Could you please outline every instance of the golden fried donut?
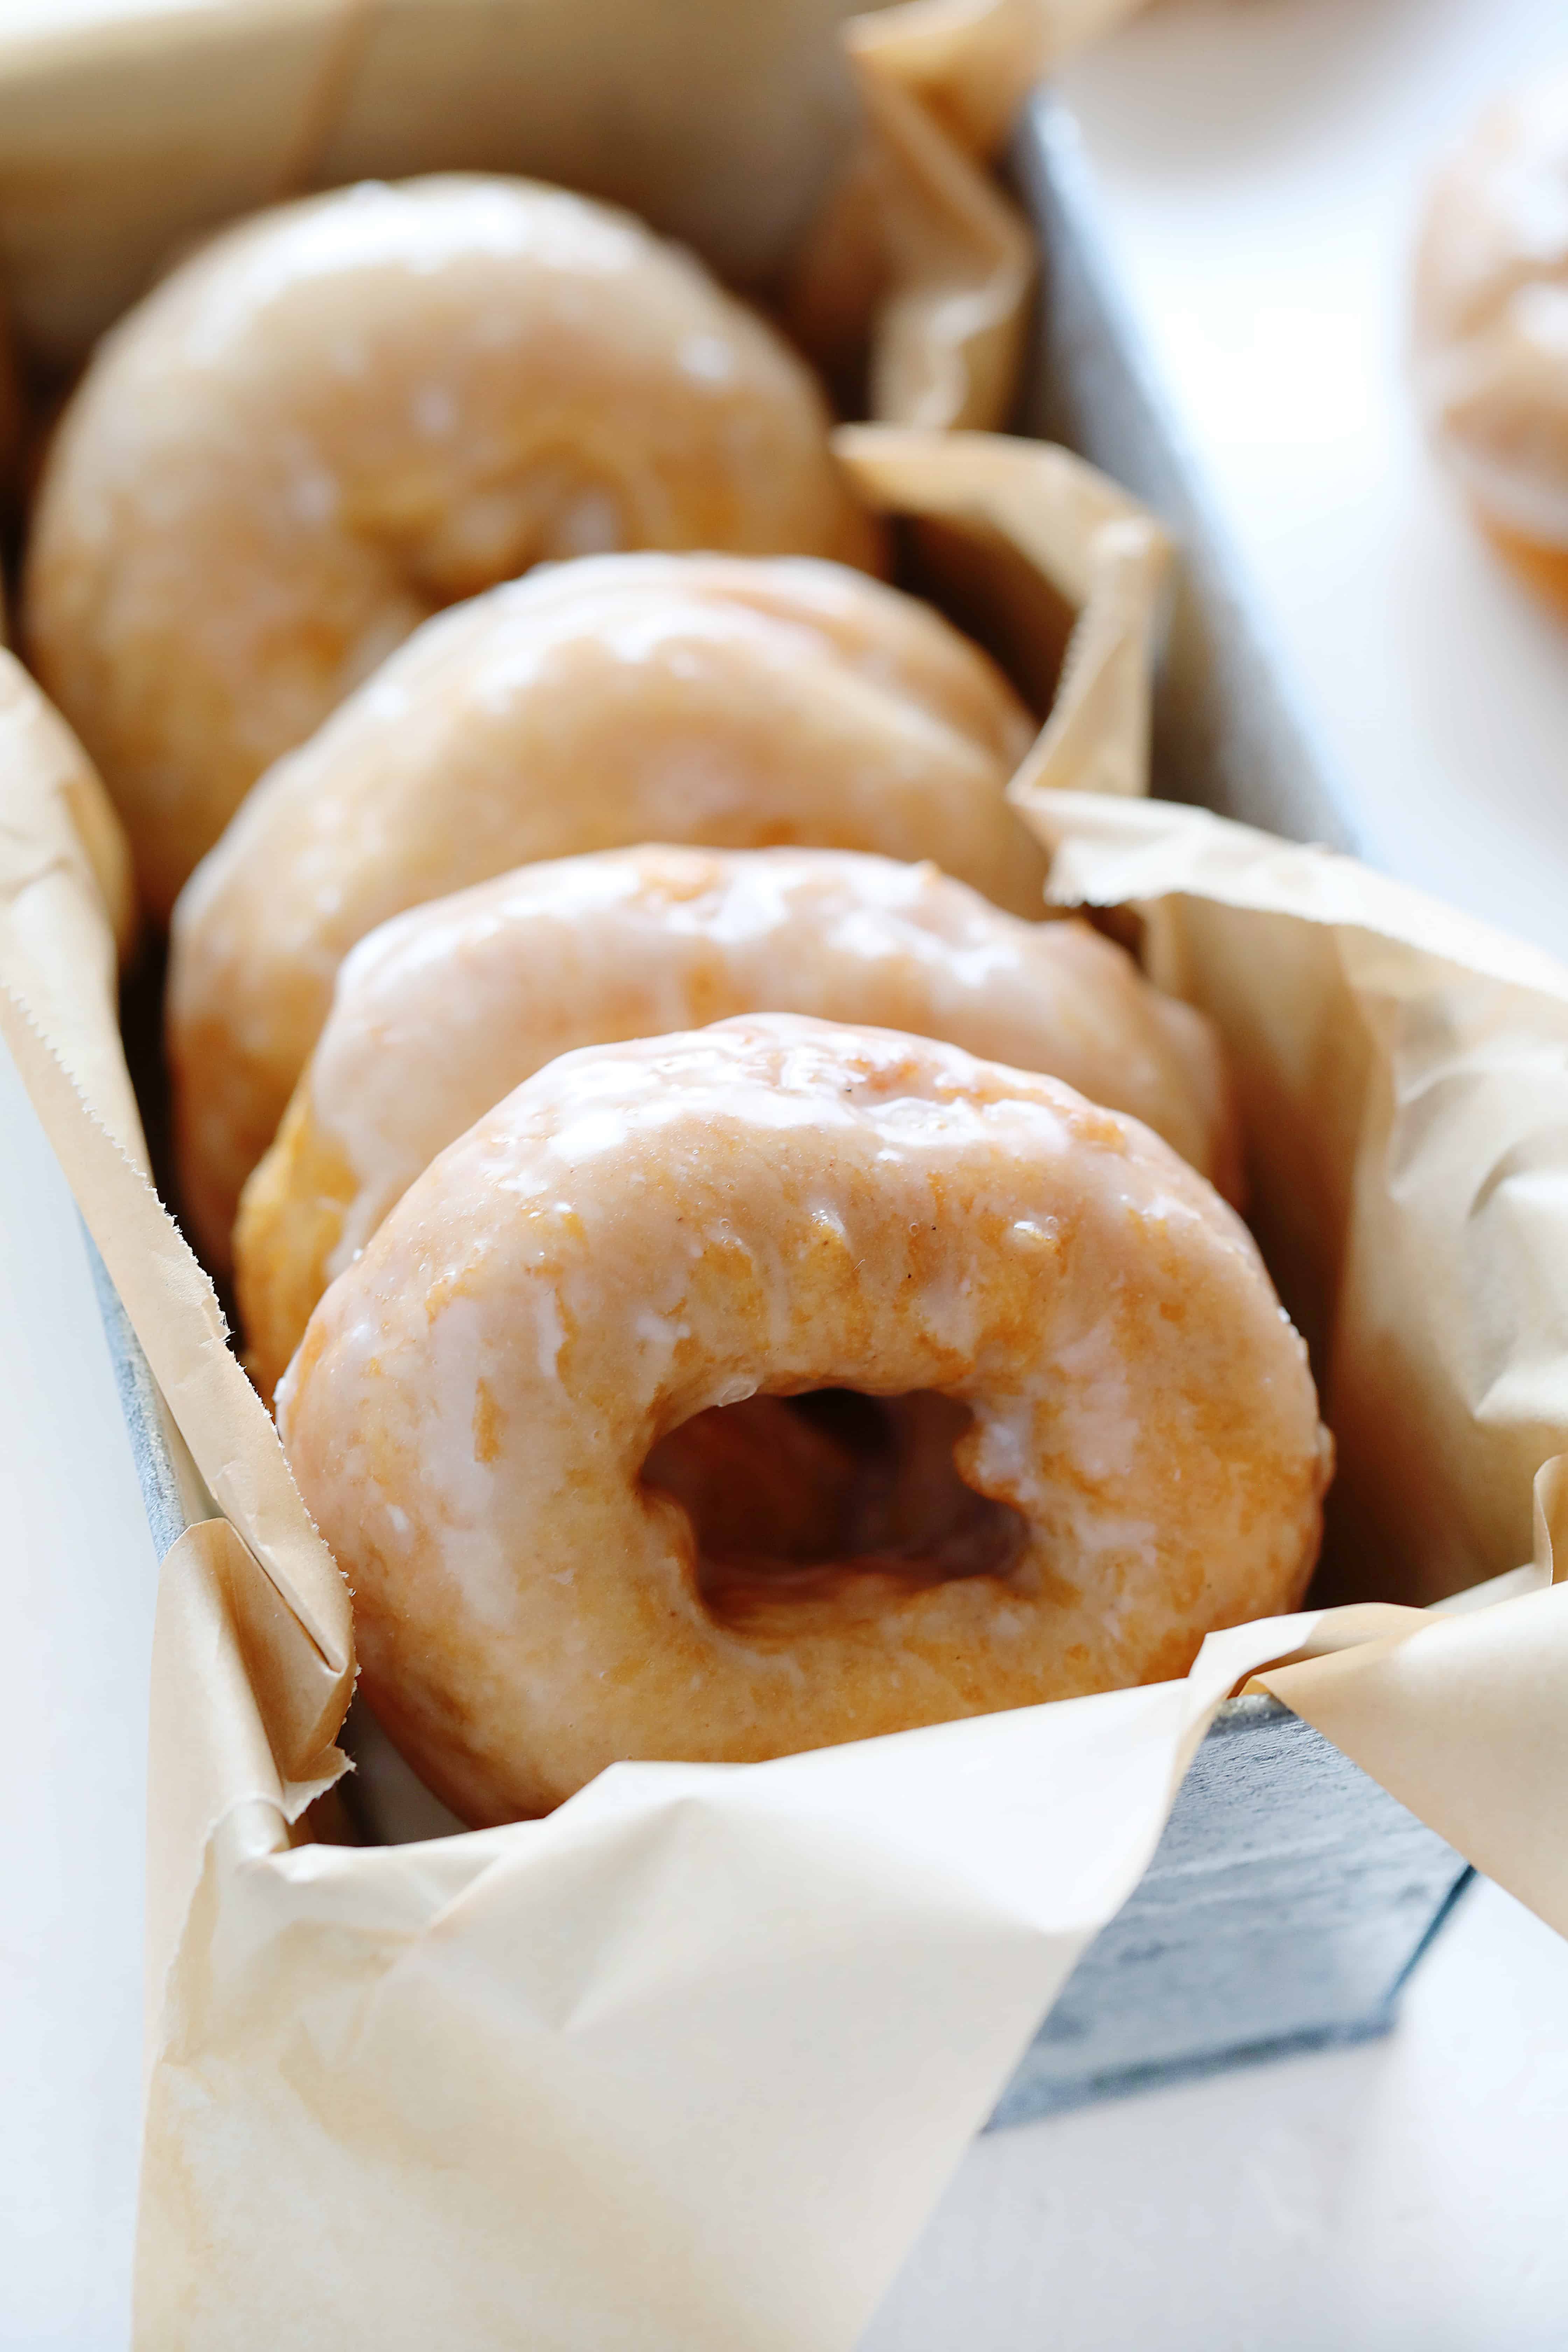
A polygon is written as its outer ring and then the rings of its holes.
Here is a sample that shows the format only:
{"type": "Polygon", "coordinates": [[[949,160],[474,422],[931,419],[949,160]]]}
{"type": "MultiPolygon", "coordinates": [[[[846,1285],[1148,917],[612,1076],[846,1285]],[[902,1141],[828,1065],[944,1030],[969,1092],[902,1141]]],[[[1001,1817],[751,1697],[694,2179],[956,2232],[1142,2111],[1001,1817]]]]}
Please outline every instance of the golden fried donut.
{"type": "Polygon", "coordinates": [[[1331,1453],[1306,1360],[1247,1232],[1211,1187],[1148,1129],[1047,1078],[979,1061],[949,1045],[776,1013],[564,1055],[530,1079],[430,1165],[322,1298],[279,1391],[279,1426],[304,1499],[355,1591],[356,1639],[371,1703],[409,1759],[449,1805],[476,1823],[543,1811],[616,1759],[751,1759],[1184,1673],[1207,1631],[1295,1605],[1314,1559],[1331,1453]],[[765,1528],[733,1579],[697,1550],[687,1512],[640,1475],[659,1441],[700,1412],[738,1400],[826,1389],[891,1397],[932,1391],[973,1416],[955,1454],[963,1483],[992,1504],[994,1543],[967,1574],[906,1541],[898,1560],[771,1561],[765,1528]]]}
{"type": "Polygon", "coordinates": [[[184,1212],[214,1265],[225,1265],[241,1183],[269,1144],[329,1008],[337,965],[355,943],[387,917],[530,861],[654,840],[746,846],[801,841],[933,860],[1016,910],[1040,912],[1047,857],[1004,798],[1004,786],[1031,737],[1031,722],[993,664],[928,607],[850,570],[818,562],[640,554],[550,568],[435,619],[255,791],[182,897],[173,926],[168,1029],[184,1212]]]}
{"type": "Polygon", "coordinates": [[[1200,1014],[1151,989],[1124,952],[1079,922],[1030,923],[1005,913],[934,867],[826,849],[731,851],[649,846],[532,866],[396,919],[360,943],[340,971],[331,1012],[272,1148],[248,1181],[234,1234],[236,1283],[251,1371],[269,1394],[328,1280],[350,1263],[393,1205],[435,1156],[544,1062],[578,1046],[681,1029],[746,1012],[791,1011],[943,1037],[987,1057],[1058,1076],[1093,1099],[1141,1118],[1231,1193],[1238,1187],[1238,1133],[1218,1041],[1200,1014]]]}
{"type": "Polygon", "coordinates": [[[1497,541],[1542,587],[1568,603],[1568,78],[1560,75],[1487,110],[1439,174],[1427,200],[1416,261],[1415,369],[1417,394],[1436,443],[1497,541]]]}
{"type": "Polygon", "coordinates": [[[833,467],[824,399],[805,366],[764,322],[721,290],[698,262],[616,209],[522,179],[452,174],[338,191],[267,211],[226,232],[177,268],[107,337],[67,412],[46,467],[28,562],[25,626],[37,673],[97,761],[131,831],[147,903],[161,917],[257,776],[321,719],[429,614],[545,560],[626,547],[729,549],[874,560],[879,540],[833,467]]]}

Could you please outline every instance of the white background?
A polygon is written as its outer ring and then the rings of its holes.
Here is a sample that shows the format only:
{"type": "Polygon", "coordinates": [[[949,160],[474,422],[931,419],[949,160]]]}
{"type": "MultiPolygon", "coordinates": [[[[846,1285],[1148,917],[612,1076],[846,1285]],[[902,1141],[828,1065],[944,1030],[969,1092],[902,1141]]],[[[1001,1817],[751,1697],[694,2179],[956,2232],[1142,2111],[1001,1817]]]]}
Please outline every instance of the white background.
{"type": "MultiPolygon", "coordinates": [[[[1568,898],[1568,635],[1496,566],[1426,464],[1399,378],[1405,250],[1424,159],[1491,87],[1568,52],[1563,0],[1157,0],[1153,10],[1070,78],[1138,311],[1264,600],[1384,860],[1411,878],[1556,947],[1568,898]]],[[[1413,1987],[1401,2032],[1387,2043],[1170,2089],[986,2139],[970,2156],[867,2341],[866,2352],[1530,2352],[1568,2342],[1568,2239],[1559,2217],[1568,2144],[1568,1952],[1489,1887],[1473,1895],[1413,1987]]],[[[0,2348],[121,2352],[124,2345],[137,2090],[144,1698],[154,1567],[72,1212],[15,1079],[0,1072],[0,2348]]]]}

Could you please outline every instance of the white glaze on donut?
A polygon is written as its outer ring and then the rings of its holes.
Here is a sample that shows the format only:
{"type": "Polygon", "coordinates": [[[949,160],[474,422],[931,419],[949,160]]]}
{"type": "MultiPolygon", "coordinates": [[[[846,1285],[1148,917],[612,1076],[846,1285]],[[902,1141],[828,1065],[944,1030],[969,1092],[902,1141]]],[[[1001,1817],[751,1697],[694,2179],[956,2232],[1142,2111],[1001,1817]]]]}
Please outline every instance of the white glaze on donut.
{"type": "Polygon", "coordinates": [[[433,620],[311,739],[265,778],[183,895],[173,928],[168,1024],[184,1210],[211,1263],[224,1265],[241,1183],[269,1143],[329,1008],[337,966],[356,941],[390,916],[529,861],[658,840],[743,846],[801,842],[931,859],[1020,912],[1040,912],[1047,857],[1005,800],[1005,786],[1033,730],[1027,716],[992,663],[928,607],[848,569],[811,562],[642,554],[549,568],[433,620]]]}
{"type": "Polygon", "coordinates": [[[876,561],[878,536],[837,475],[827,447],[828,410],[806,367],[758,316],[729,297],[696,261],[612,207],[521,179],[452,174],[341,190],[273,209],[227,230],[174,272],[104,340],[52,446],[36,516],[26,593],[26,633],[42,680],[95,758],[131,831],[144,894],[160,917],[258,774],[299,742],[430,613],[542,561],[623,548],[721,548],[876,561]]]}
{"type": "Polygon", "coordinates": [[[426,1170],[321,1301],[279,1393],[279,1427],[307,1503],[354,1588],[358,1642],[371,1702],[431,1786],[474,1822],[543,1811],[618,1758],[751,1759],[1182,1673],[1207,1630],[1292,1606],[1312,1565],[1330,1454],[1303,1350],[1239,1219],[1159,1139],[1060,1086],[925,1041],[778,1014],[563,1056],[518,1089],[426,1170]],[[759,1392],[790,1394],[827,1386],[887,1395],[934,1390],[973,1413],[957,1461],[969,1484],[1024,1515],[1027,1538],[1006,1571],[939,1579],[827,1567],[705,1599],[687,1514],[639,1477],[652,1446],[696,1413],[759,1392]]]}
{"type": "Polygon", "coordinates": [[[270,1393],[326,1281],[347,1266],[421,1170],[506,1093],[559,1054],[590,1044],[687,1029],[744,1012],[790,1011],[945,1038],[985,1057],[1058,1076],[1091,1099],[1138,1116],[1234,1198],[1239,1184],[1238,1133],[1217,1038],[1197,1013],[1150,988],[1123,951],[1079,922],[1029,923],[1005,913],[933,866],[830,850],[721,851],[649,846],[532,866],[394,919],[360,943],[339,972],[332,1011],[273,1148],[248,1181],[234,1238],[237,1281],[251,1370],[270,1393]]]}

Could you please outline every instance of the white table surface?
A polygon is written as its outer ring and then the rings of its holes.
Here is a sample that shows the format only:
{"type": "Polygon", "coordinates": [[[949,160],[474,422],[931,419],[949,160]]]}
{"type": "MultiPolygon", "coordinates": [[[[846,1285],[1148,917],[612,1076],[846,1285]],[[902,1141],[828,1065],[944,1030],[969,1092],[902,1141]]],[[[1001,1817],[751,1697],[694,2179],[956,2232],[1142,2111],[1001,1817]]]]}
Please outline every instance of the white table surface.
{"type": "MultiPolygon", "coordinates": [[[[1568,634],[1535,610],[1470,533],[1419,451],[1398,379],[1403,269],[1419,161],[1489,87],[1568,49],[1562,0],[1166,0],[1070,78],[1138,310],[1263,597],[1384,859],[1409,877],[1554,945],[1568,895],[1568,634]]],[[[1568,1951],[1505,1896],[1486,1887],[1471,1896],[1413,1987],[1400,2032],[1387,2042],[1179,2086],[985,2139],[971,2153],[868,2336],[864,2352],[1533,2352],[1568,2341],[1568,2237],[1558,2220],[1568,2142],[1568,1951]]],[[[0,2352],[123,2352],[138,2072],[140,1893],[145,1700],[154,1567],[72,1209],[12,1073],[0,1073],[0,2352]]]]}

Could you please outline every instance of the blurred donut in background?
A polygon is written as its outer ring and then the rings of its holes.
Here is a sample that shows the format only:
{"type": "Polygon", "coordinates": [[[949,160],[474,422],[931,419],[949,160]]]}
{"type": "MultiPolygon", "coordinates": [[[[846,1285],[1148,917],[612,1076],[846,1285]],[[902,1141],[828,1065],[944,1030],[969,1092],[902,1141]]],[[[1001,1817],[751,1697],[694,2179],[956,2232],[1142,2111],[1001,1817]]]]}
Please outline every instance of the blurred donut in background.
{"type": "Polygon", "coordinates": [[[1492,538],[1533,582],[1568,609],[1568,77],[1567,73],[1488,107],[1440,170],[1426,199],[1416,251],[1413,368],[1417,396],[1430,436],[1492,538]]]}

